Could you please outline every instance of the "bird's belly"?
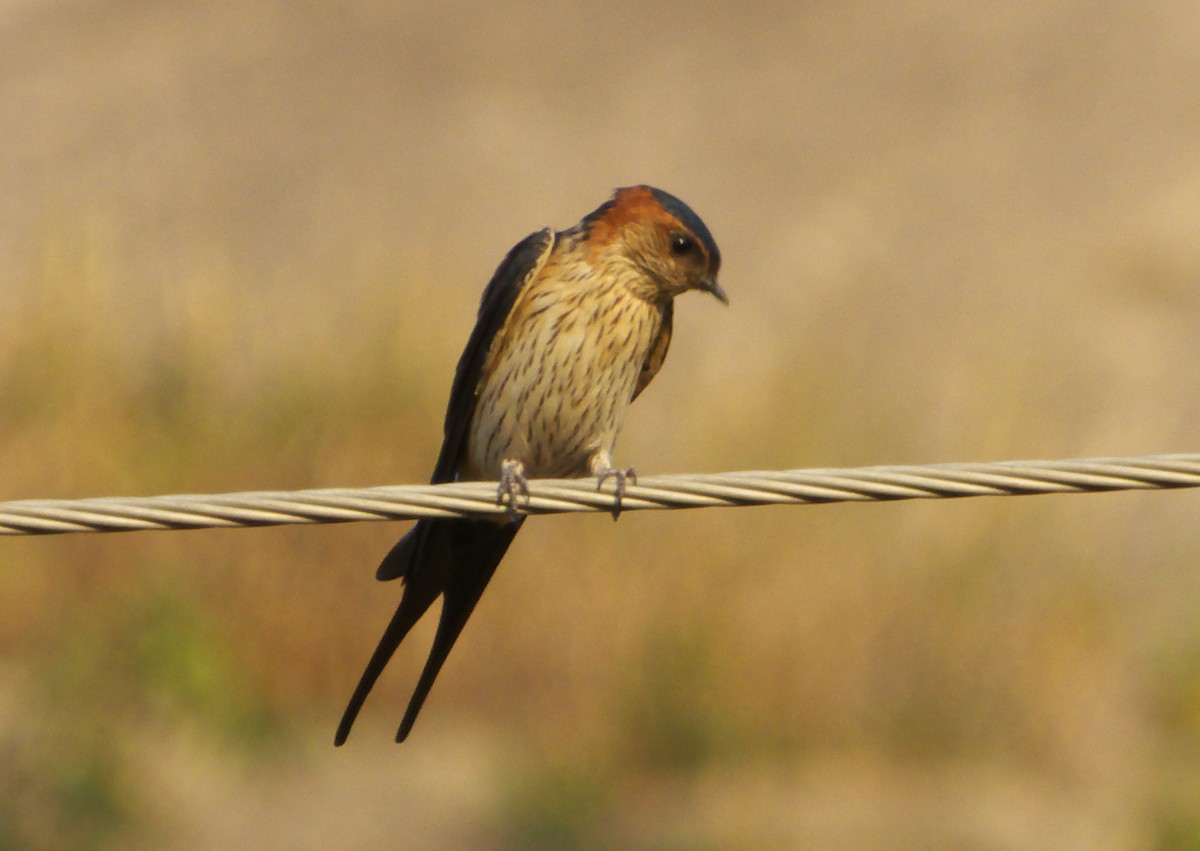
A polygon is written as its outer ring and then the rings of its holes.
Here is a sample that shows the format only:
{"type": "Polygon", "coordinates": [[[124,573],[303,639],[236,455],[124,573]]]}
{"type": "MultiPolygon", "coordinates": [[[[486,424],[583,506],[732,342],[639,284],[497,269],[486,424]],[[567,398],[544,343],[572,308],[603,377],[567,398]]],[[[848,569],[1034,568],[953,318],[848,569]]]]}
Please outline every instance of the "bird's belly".
{"type": "Polygon", "coordinates": [[[574,477],[588,474],[597,452],[610,453],[662,317],[654,305],[629,297],[619,302],[590,306],[585,302],[551,303],[541,310],[526,309],[527,318],[515,324],[496,344],[500,347],[489,359],[491,368],[481,383],[469,437],[468,460],[471,478],[499,478],[504,460],[520,460],[528,477],[574,477]]]}

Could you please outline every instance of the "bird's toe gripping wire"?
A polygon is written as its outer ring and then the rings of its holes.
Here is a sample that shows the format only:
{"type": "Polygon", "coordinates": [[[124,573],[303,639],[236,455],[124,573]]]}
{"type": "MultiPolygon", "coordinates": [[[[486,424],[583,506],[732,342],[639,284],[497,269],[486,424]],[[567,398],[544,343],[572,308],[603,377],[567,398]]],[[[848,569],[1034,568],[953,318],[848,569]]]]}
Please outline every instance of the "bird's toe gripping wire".
{"type": "Polygon", "coordinates": [[[614,522],[618,520],[622,507],[622,503],[626,488],[627,481],[637,486],[637,476],[635,468],[631,467],[623,470],[611,468],[597,471],[597,491],[601,490],[605,481],[610,478],[615,479],[614,496],[614,505],[611,512],[614,522]]]}
{"type": "Polygon", "coordinates": [[[524,472],[524,464],[518,460],[505,460],[502,465],[502,473],[497,492],[497,504],[506,505],[511,519],[516,520],[519,516],[518,510],[520,498],[524,497],[527,506],[529,497],[528,481],[524,472]]]}

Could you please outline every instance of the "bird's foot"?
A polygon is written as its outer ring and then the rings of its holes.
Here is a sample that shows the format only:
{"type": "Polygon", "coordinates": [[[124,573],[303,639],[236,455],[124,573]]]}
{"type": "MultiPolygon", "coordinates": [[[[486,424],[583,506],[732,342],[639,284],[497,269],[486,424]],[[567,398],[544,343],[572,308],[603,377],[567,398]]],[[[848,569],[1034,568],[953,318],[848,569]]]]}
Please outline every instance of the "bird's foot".
{"type": "Polygon", "coordinates": [[[518,508],[520,497],[524,497],[527,506],[529,499],[528,481],[525,475],[523,462],[517,460],[505,460],[502,464],[502,473],[497,492],[497,504],[506,505],[511,519],[516,520],[519,515],[518,508]]]}
{"type": "Polygon", "coordinates": [[[622,507],[622,501],[625,493],[627,480],[637,486],[637,477],[635,468],[631,467],[624,470],[610,468],[598,470],[596,474],[598,478],[597,489],[599,491],[607,479],[611,478],[615,480],[614,494],[615,500],[614,505],[611,511],[614,521],[618,520],[622,507]]]}

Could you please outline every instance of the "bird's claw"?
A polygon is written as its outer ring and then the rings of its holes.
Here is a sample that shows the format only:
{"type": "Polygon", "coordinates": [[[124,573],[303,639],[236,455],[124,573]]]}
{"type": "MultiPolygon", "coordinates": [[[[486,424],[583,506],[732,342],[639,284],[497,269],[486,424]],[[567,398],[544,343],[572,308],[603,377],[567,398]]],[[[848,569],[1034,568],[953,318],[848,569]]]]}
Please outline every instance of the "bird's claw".
{"type": "Polygon", "coordinates": [[[597,492],[601,489],[605,481],[610,478],[615,479],[614,498],[614,505],[611,511],[614,521],[618,520],[622,507],[622,503],[628,480],[635,486],[637,485],[637,477],[635,468],[631,467],[624,470],[612,469],[603,470],[598,473],[597,492]]]}
{"type": "Polygon", "coordinates": [[[525,475],[523,464],[519,461],[505,461],[502,465],[502,474],[497,491],[497,504],[506,505],[511,519],[516,520],[519,515],[518,509],[520,497],[524,497],[527,506],[529,501],[528,481],[525,475]]]}

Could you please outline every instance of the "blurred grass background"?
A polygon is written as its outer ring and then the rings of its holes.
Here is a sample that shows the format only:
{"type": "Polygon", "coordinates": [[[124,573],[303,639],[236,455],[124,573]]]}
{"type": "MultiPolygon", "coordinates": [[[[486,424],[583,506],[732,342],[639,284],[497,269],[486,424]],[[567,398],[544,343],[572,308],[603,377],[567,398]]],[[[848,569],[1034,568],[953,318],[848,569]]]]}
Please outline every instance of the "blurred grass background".
{"type": "MultiPolygon", "coordinates": [[[[1193,2],[882,3],[608,4],[601,10],[542,3],[0,1],[0,499],[418,483],[435,459],[446,393],[483,284],[507,248],[536,227],[570,225],[619,185],[649,181],[685,198],[718,235],[732,307],[685,298],[668,366],[630,414],[617,456],[644,473],[1196,451],[1200,401],[1200,12],[1193,2]]],[[[392,524],[2,540],[0,550],[0,848],[460,848],[762,848],[1195,849],[1200,841],[1200,495],[1183,492],[852,506],[549,518],[530,525],[508,556],[405,747],[389,744],[433,630],[424,624],[394,662],[345,750],[331,748],[334,723],[399,594],[370,577],[400,528],[392,524]]]]}

